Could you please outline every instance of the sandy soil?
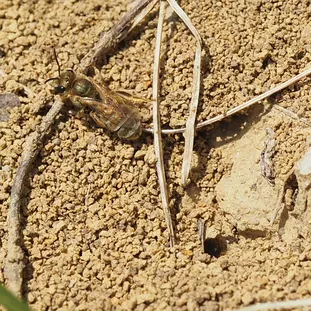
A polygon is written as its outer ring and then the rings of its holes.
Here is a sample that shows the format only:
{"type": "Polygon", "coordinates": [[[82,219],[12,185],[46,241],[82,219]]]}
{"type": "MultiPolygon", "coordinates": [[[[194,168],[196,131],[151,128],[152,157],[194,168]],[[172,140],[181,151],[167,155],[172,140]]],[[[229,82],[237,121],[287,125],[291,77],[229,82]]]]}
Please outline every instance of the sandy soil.
{"type": "MultiPolygon", "coordinates": [[[[294,176],[287,181],[284,201],[273,225],[269,221],[274,217],[279,196],[287,175],[308,148],[310,133],[307,126],[278,110],[276,104],[293,112],[311,122],[310,95],[310,79],[306,79],[246,112],[197,133],[191,182],[185,190],[179,184],[183,147],[183,136],[175,135],[164,138],[165,156],[172,208],[179,244],[171,251],[167,246],[167,234],[157,183],[152,135],[144,134],[139,141],[131,143],[121,141],[117,136],[97,127],[88,116],[73,117],[64,110],[47,138],[24,191],[23,214],[24,247],[27,258],[24,293],[33,310],[227,310],[258,302],[311,297],[311,249],[308,211],[297,206],[297,199],[301,193],[294,176]],[[262,176],[260,170],[260,157],[264,148],[267,127],[275,133],[276,145],[272,160],[275,173],[275,186],[262,176]],[[207,228],[204,254],[197,234],[199,217],[205,221],[207,228]]],[[[7,0],[0,3],[0,43],[1,93],[16,93],[23,104],[11,110],[10,121],[0,123],[0,208],[0,262],[6,257],[6,221],[10,190],[25,140],[46,113],[53,97],[45,80],[58,74],[51,47],[55,46],[63,68],[78,68],[81,59],[96,41],[101,31],[109,29],[129,8],[130,0],[50,1],[29,1],[7,0]]],[[[265,0],[245,1],[183,0],[179,3],[189,15],[202,36],[205,47],[199,120],[204,120],[227,110],[293,76],[311,64],[311,30],[309,1],[273,1],[265,0]]],[[[163,99],[161,113],[164,127],[176,127],[184,125],[187,116],[191,89],[195,41],[181,21],[173,13],[165,26],[161,92],[163,99]]],[[[150,98],[157,15],[154,10],[109,59],[100,72],[112,89],[130,89],[137,96],[150,98]]],[[[148,105],[140,109],[146,126],[152,124],[148,105]]],[[[5,280],[0,269],[0,282],[5,280]]]]}

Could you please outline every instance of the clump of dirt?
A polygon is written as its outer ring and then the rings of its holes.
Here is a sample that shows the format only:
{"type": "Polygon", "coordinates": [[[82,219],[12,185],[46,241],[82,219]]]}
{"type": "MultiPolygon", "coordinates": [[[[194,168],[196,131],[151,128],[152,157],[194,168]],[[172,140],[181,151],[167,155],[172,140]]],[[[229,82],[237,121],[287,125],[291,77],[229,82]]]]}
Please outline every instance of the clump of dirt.
{"type": "MultiPolygon", "coordinates": [[[[27,258],[24,293],[32,308],[38,310],[224,310],[263,301],[297,299],[311,295],[311,267],[309,227],[305,236],[293,234],[285,216],[288,205],[282,203],[279,217],[271,225],[270,220],[275,212],[278,195],[288,173],[305,153],[308,146],[309,134],[304,124],[275,109],[273,105],[277,104],[310,121],[310,80],[304,80],[246,112],[197,133],[191,183],[184,190],[179,184],[184,138],[179,135],[166,136],[163,141],[172,212],[179,244],[170,250],[157,181],[152,135],[144,134],[140,140],[131,143],[122,141],[115,135],[97,127],[87,115],[71,116],[65,108],[47,138],[24,189],[23,210],[23,246],[27,258]],[[274,157],[275,187],[260,174],[260,155],[264,147],[266,128],[271,128],[275,133],[276,144],[274,157]],[[206,226],[206,238],[219,253],[203,253],[198,235],[198,219],[204,219],[206,226]]],[[[26,138],[42,120],[53,100],[45,80],[57,76],[57,65],[53,57],[53,49],[55,45],[62,68],[78,68],[79,62],[102,32],[109,29],[130,8],[130,1],[45,1],[25,2],[10,0],[0,3],[0,93],[15,93],[23,104],[11,110],[10,121],[0,123],[0,262],[5,261],[7,233],[6,220],[9,203],[9,194],[26,138]]],[[[195,1],[179,1],[201,34],[205,49],[203,61],[199,121],[218,115],[300,72],[310,64],[310,40],[309,3],[298,1],[273,2],[264,0],[247,2],[195,1]]],[[[175,14],[171,14],[165,27],[161,76],[161,117],[164,128],[184,126],[191,94],[195,42],[186,27],[175,14]]],[[[152,65],[158,12],[154,10],[146,20],[121,44],[115,54],[107,56],[107,62],[101,69],[101,74],[112,89],[127,89],[140,97],[151,98],[152,65]]],[[[148,104],[140,109],[146,128],[151,126],[150,108],[148,104]]],[[[294,207],[296,195],[290,195],[294,207]]],[[[1,268],[0,281],[5,281],[1,268]]]]}

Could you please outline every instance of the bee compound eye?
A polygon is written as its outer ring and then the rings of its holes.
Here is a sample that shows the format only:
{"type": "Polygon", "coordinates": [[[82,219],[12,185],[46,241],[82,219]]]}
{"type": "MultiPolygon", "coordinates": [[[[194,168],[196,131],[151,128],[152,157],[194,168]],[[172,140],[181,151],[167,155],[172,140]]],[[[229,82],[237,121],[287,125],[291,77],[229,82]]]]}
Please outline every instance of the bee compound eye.
{"type": "Polygon", "coordinates": [[[81,79],[76,81],[75,82],[73,88],[75,93],[80,96],[85,96],[89,93],[92,88],[92,84],[87,80],[85,79],[81,79]]]}
{"type": "Polygon", "coordinates": [[[58,86],[56,87],[55,88],[55,93],[57,94],[61,94],[65,92],[66,90],[67,89],[63,86],[58,86]]]}

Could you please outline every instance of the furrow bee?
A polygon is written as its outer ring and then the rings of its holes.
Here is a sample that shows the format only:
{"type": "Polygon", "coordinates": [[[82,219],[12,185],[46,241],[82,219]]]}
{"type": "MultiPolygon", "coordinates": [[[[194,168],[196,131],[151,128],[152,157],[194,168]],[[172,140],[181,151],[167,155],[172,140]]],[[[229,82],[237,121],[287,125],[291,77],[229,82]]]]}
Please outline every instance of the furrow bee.
{"type": "Polygon", "coordinates": [[[116,133],[120,138],[130,140],[136,140],[141,136],[142,130],[141,118],[134,105],[135,99],[111,90],[108,86],[104,85],[100,86],[90,78],[84,75],[75,73],[75,71],[68,69],[62,72],[54,48],[54,54],[58,67],[59,77],[48,79],[46,82],[54,80],[54,93],[59,95],[64,103],[69,102],[71,103],[80,110],[88,110],[90,115],[97,125],[116,133]]]}

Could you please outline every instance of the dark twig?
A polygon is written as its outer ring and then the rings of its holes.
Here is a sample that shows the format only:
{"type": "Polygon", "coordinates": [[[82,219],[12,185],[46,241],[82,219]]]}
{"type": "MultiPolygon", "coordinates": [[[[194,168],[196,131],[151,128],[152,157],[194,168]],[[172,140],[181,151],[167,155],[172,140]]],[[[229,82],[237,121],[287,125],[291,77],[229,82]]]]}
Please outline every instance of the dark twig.
{"type": "Polygon", "coordinates": [[[63,105],[62,101],[56,100],[47,115],[43,118],[42,122],[35,132],[30,135],[26,141],[20,164],[15,177],[11,191],[11,200],[8,215],[8,252],[4,267],[4,272],[7,279],[9,288],[17,295],[21,295],[23,277],[22,277],[24,265],[23,259],[24,257],[23,251],[21,247],[20,217],[21,209],[21,201],[23,189],[29,170],[31,166],[42,147],[42,140],[53,124],[56,117],[60,111],[63,105]]]}
{"type": "Polygon", "coordinates": [[[117,46],[140,21],[148,14],[153,7],[159,0],[141,0],[128,12],[124,15],[122,19],[109,30],[101,35],[99,41],[95,45],[84,57],[81,61],[80,66],[81,70],[85,72],[91,67],[95,65],[103,56],[114,50],[117,46]]]}
{"type": "Polygon", "coordinates": [[[260,167],[262,176],[271,184],[269,185],[275,185],[275,173],[273,159],[275,153],[276,141],[276,135],[274,131],[270,128],[266,128],[266,138],[264,144],[264,149],[261,154],[260,161],[260,167]]]}
{"type": "MultiPolygon", "coordinates": [[[[21,225],[20,218],[22,193],[24,184],[31,166],[42,147],[42,142],[45,135],[49,130],[63,105],[62,101],[56,100],[48,113],[44,118],[41,124],[37,129],[26,141],[20,164],[15,177],[11,191],[11,201],[8,213],[8,252],[4,267],[4,272],[7,279],[9,288],[17,295],[22,295],[23,270],[24,266],[24,254],[21,245],[21,225]]],[[[102,56],[109,51],[112,51],[120,41],[125,38],[129,31],[135,27],[153,7],[158,0],[142,0],[114,26],[107,33],[102,35],[95,47],[81,60],[81,67],[83,71],[95,63],[102,56]]]]}

